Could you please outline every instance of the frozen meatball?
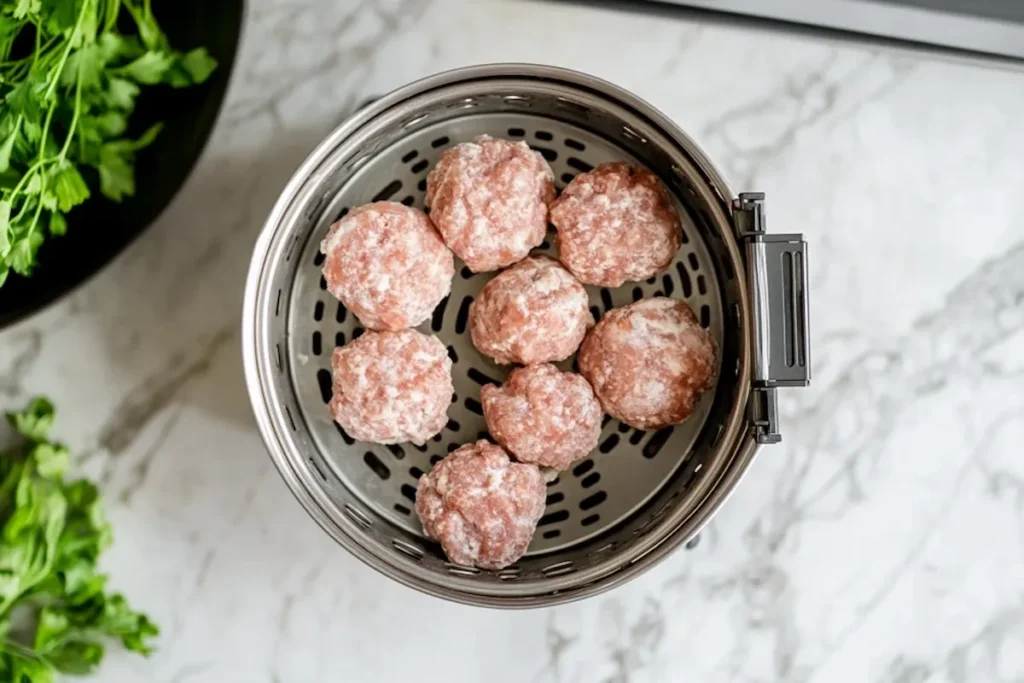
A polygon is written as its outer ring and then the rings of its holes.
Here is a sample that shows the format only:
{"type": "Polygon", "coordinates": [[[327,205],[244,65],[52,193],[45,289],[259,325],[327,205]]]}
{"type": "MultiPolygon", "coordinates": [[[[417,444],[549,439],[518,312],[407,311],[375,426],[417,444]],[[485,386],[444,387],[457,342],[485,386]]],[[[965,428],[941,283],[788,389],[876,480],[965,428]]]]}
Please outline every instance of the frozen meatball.
{"type": "Polygon", "coordinates": [[[451,374],[452,362],[445,347],[436,337],[425,335],[414,330],[404,330],[396,332],[369,332],[343,347],[336,348],[332,354],[333,396],[329,404],[330,415],[353,437],[360,440],[386,444],[405,442],[420,444],[441,431],[447,422],[447,412],[454,391],[451,374]]]}
{"type": "Polygon", "coordinates": [[[322,270],[328,290],[356,315],[366,328],[381,330],[398,330],[415,326],[427,319],[440,301],[449,293],[454,272],[454,259],[427,216],[422,211],[392,202],[377,202],[357,208],[332,226],[320,248],[325,257],[322,270]]]}
{"type": "Polygon", "coordinates": [[[603,411],[589,383],[579,374],[561,371],[549,363],[514,370],[502,386],[487,385],[482,388],[481,399],[485,419],[491,435],[520,461],[561,470],[568,468],[573,461],[583,458],[598,445],[603,411]]]}
{"type": "Polygon", "coordinates": [[[545,256],[528,258],[496,276],[487,283],[470,309],[470,329],[472,341],[479,351],[501,363],[531,364],[563,360],[575,353],[593,320],[588,308],[588,295],[583,286],[557,262],[545,256]]]}
{"type": "Polygon", "coordinates": [[[710,389],[715,378],[716,346],[710,332],[702,327],[688,305],[680,300],[655,296],[609,312],[591,331],[582,344],[578,358],[580,372],[589,380],[605,411],[614,417],[636,428],[651,429],[683,422],[696,408],[703,392],[710,389]]]}
{"type": "Polygon", "coordinates": [[[559,257],[562,263],[583,283],[616,288],[625,282],[647,279],[670,264],[681,243],[681,223],[669,194],[657,177],[645,170],[623,163],[606,163],[573,179],[551,207],[551,221],[556,226],[559,257]]]}
{"type": "Polygon", "coordinates": [[[541,154],[530,149],[526,143],[492,138],[483,134],[472,142],[459,144],[445,151],[428,177],[426,202],[431,209],[431,217],[447,244],[473,272],[491,271],[516,263],[544,240],[548,222],[548,206],[555,197],[552,171],[541,154]]]}
{"type": "Polygon", "coordinates": [[[420,478],[416,498],[416,509],[427,536],[440,542],[447,557],[456,564],[492,569],[501,569],[515,562],[526,552],[545,506],[546,486],[543,476],[537,466],[513,462],[502,448],[481,439],[473,444],[463,445],[438,463],[431,471],[420,478]]]}

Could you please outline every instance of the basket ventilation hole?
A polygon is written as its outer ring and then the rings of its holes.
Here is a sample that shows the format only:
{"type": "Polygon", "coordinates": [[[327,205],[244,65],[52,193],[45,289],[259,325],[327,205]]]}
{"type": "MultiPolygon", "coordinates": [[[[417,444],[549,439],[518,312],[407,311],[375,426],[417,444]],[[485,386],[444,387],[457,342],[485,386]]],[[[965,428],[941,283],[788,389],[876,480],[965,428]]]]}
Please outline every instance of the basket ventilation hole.
{"type": "Polygon", "coordinates": [[[520,570],[514,567],[510,567],[497,572],[496,576],[500,580],[510,580],[518,578],[520,574],[520,570]]]}
{"type": "Polygon", "coordinates": [[[317,377],[322,399],[325,404],[329,403],[332,397],[332,382],[331,373],[325,369],[320,369],[317,373],[317,377]]]}
{"type": "Polygon", "coordinates": [[[546,505],[551,505],[559,503],[564,500],[564,494],[560,492],[555,492],[548,495],[546,501],[546,505]]]}
{"type": "Polygon", "coordinates": [[[571,156],[567,158],[566,162],[569,167],[581,172],[590,172],[594,167],[590,164],[574,156],[571,156]]]}
{"type": "Polygon", "coordinates": [[[408,163],[413,160],[417,158],[419,154],[417,150],[412,150],[402,157],[402,163],[408,163]]]}
{"type": "Polygon", "coordinates": [[[324,311],[324,303],[321,301],[317,301],[314,308],[313,316],[315,321],[321,321],[323,317],[324,311]]]}
{"type": "Polygon", "coordinates": [[[341,347],[345,345],[345,337],[344,333],[339,331],[335,336],[335,344],[337,347],[341,347]]]}
{"type": "Polygon", "coordinates": [[[551,539],[559,537],[561,534],[561,530],[557,529],[551,529],[543,532],[541,536],[545,539],[551,539]]]}
{"type": "Polygon", "coordinates": [[[581,486],[586,489],[586,488],[590,488],[595,485],[600,481],[601,476],[599,472],[594,472],[584,477],[581,481],[581,486]]]}
{"type": "Polygon", "coordinates": [[[620,439],[617,434],[611,434],[600,444],[599,449],[601,453],[610,453],[618,444],[620,439]]]}
{"type": "Polygon", "coordinates": [[[393,180],[375,195],[373,197],[371,201],[374,202],[384,201],[389,199],[402,189],[402,184],[400,180],[397,179],[393,180]]]}
{"type": "Polygon", "coordinates": [[[692,252],[688,254],[687,260],[690,266],[691,270],[695,271],[699,270],[699,262],[696,253],[692,252]]]}
{"type": "Polygon", "coordinates": [[[534,136],[538,139],[544,141],[551,141],[555,138],[550,132],[544,131],[535,131],[534,136]]]}
{"type": "Polygon", "coordinates": [[[543,516],[538,523],[538,526],[546,526],[564,521],[569,518],[569,512],[566,510],[557,510],[549,513],[543,516]]]}
{"type": "Polygon", "coordinates": [[[634,302],[636,302],[643,298],[643,290],[639,287],[635,287],[632,291],[632,297],[634,302]]]}
{"type": "Polygon", "coordinates": [[[464,334],[468,322],[469,310],[473,300],[472,296],[467,295],[463,300],[458,313],[456,321],[455,330],[457,334],[464,334]]]}
{"type": "Polygon", "coordinates": [[[405,506],[397,503],[392,506],[396,511],[404,515],[411,515],[411,510],[405,506]]]}
{"type": "Polygon", "coordinates": [[[334,424],[337,430],[344,441],[348,445],[354,445],[355,441],[341,426],[341,425],[336,422],[334,424]]]}
{"type": "Polygon", "coordinates": [[[467,372],[467,376],[476,383],[482,386],[489,384],[501,384],[498,380],[492,378],[484,374],[475,368],[471,367],[467,372]]]}
{"type": "Polygon", "coordinates": [[[613,302],[610,290],[606,288],[602,288],[600,291],[600,295],[601,299],[605,312],[610,311],[613,307],[613,302]]]}
{"type": "Polygon", "coordinates": [[[344,513],[358,526],[365,530],[372,526],[372,521],[361,512],[350,504],[346,504],[343,509],[344,513]]]}
{"type": "Polygon", "coordinates": [[[391,444],[386,446],[389,451],[394,455],[396,459],[404,459],[405,455],[404,449],[399,445],[395,444],[391,444]]]}
{"type": "Polygon", "coordinates": [[[465,407],[471,412],[478,415],[483,415],[482,406],[475,398],[467,397],[464,402],[465,407]]]}
{"type": "Polygon", "coordinates": [[[552,487],[557,485],[560,481],[560,477],[555,477],[554,479],[549,482],[547,482],[547,487],[552,487]]]}
{"type": "Polygon", "coordinates": [[[565,142],[565,146],[578,151],[583,151],[586,149],[585,144],[579,141],[570,138],[566,138],[564,142],[565,142]]]}
{"type": "Polygon", "coordinates": [[[410,208],[414,203],[415,200],[413,196],[405,196],[401,201],[402,204],[410,208]]]}
{"type": "Polygon", "coordinates": [[[659,430],[654,434],[643,448],[642,453],[645,458],[652,459],[659,453],[672,435],[674,428],[670,426],[659,430]]]}
{"type": "Polygon", "coordinates": [[[573,180],[575,176],[570,173],[566,173],[561,176],[561,181],[567,185],[573,180]]]}
{"type": "Polygon", "coordinates": [[[594,466],[594,461],[587,459],[589,460],[585,460],[576,466],[572,471],[574,476],[579,477],[583,475],[592,470],[594,466]]]}
{"type": "Polygon", "coordinates": [[[383,480],[389,479],[391,475],[389,468],[371,451],[367,451],[364,455],[363,459],[365,463],[377,476],[383,480]]]}
{"type": "Polygon", "coordinates": [[[646,435],[646,432],[642,430],[636,429],[630,437],[629,441],[631,445],[637,445],[643,440],[646,435]]]}
{"type": "Polygon", "coordinates": [[[312,336],[311,345],[312,353],[317,356],[321,355],[322,349],[322,339],[320,331],[314,331],[312,336]]]}
{"type": "Polygon", "coordinates": [[[431,146],[436,149],[442,147],[450,142],[450,138],[446,136],[443,136],[436,139],[431,142],[431,146]]]}
{"type": "Polygon", "coordinates": [[[557,152],[554,150],[549,148],[537,146],[531,146],[534,150],[538,152],[549,162],[553,162],[557,160],[558,156],[557,152]]]}
{"type": "Polygon", "coordinates": [[[435,465],[442,460],[442,456],[438,455],[434,455],[430,456],[430,461],[431,465],[435,465]]]}
{"type": "Polygon", "coordinates": [[[415,546],[399,539],[394,539],[392,542],[393,547],[398,551],[414,560],[419,561],[424,557],[423,551],[415,546]]]}
{"type": "Polygon", "coordinates": [[[510,128],[506,131],[510,137],[524,137],[526,133],[524,129],[520,128],[510,128]]]}
{"type": "Polygon", "coordinates": [[[662,280],[664,289],[664,296],[671,296],[674,291],[674,283],[669,275],[665,275],[662,280]]]}
{"type": "Polygon", "coordinates": [[[426,192],[427,188],[427,180],[424,178],[419,181],[417,185],[418,190],[422,192],[426,192]]]}
{"type": "Polygon", "coordinates": [[[400,488],[401,493],[405,498],[414,503],[416,499],[416,488],[413,487],[407,484],[403,484],[400,488]]]}
{"type": "Polygon", "coordinates": [[[603,491],[599,491],[580,501],[579,506],[581,510],[589,510],[603,503],[607,498],[607,493],[603,491]]]}
{"type": "Polygon", "coordinates": [[[309,458],[308,461],[312,467],[320,477],[324,481],[328,481],[323,471],[320,467],[318,463],[313,458],[309,458]]]}
{"type": "Polygon", "coordinates": [[[419,173],[423,171],[428,167],[429,163],[428,161],[424,159],[412,166],[410,170],[414,173],[419,173]]]}
{"type": "Polygon", "coordinates": [[[557,576],[573,572],[575,568],[574,564],[570,559],[562,562],[556,563],[543,568],[541,571],[545,576],[550,577],[557,576]]]}
{"type": "Polygon", "coordinates": [[[358,339],[365,331],[365,329],[361,327],[355,327],[352,331],[352,340],[358,339]]]}
{"type": "Polygon", "coordinates": [[[628,424],[620,422],[618,425],[617,429],[619,433],[624,434],[629,432],[631,428],[628,424]]]}
{"type": "Polygon", "coordinates": [[[434,332],[440,332],[443,326],[444,313],[449,300],[449,296],[445,296],[434,310],[432,318],[431,327],[434,332]]]}
{"type": "Polygon", "coordinates": [[[414,466],[409,468],[409,474],[414,480],[418,481],[425,472],[414,466]]]}
{"type": "Polygon", "coordinates": [[[467,567],[449,564],[446,567],[448,572],[453,575],[460,576],[466,576],[466,577],[479,575],[481,571],[474,567],[467,567]]]}
{"type": "Polygon", "coordinates": [[[708,328],[710,325],[710,308],[707,304],[701,305],[700,314],[700,320],[701,324],[704,328],[708,328]]]}
{"type": "Polygon", "coordinates": [[[601,516],[597,514],[593,514],[584,518],[581,522],[581,526],[590,526],[599,521],[601,516]]]}
{"type": "Polygon", "coordinates": [[[683,262],[677,262],[676,268],[679,275],[683,296],[685,298],[690,298],[692,295],[692,284],[688,272],[682,263],[683,262]]]}
{"type": "Polygon", "coordinates": [[[324,254],[318,250],[314,256],[313,265],[316,267],[320,267],[323,263],[325,259],[325,254],[324,254]]]}

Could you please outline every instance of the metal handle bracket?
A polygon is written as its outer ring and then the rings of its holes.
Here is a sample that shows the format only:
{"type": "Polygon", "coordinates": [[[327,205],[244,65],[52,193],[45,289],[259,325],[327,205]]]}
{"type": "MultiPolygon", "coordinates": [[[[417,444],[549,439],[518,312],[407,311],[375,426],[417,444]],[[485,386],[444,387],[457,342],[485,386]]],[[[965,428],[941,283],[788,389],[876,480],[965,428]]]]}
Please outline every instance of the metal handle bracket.
{"type": "Polygon", "coordinates": [[[798,387],[808,385],[810,380],[810,348],[808,314],[808,284],[806,243],[800,234],[768,234],[765,228],[764,193],[743,193],[733,203],[735,232],[746,251],[748,286],[752,296],[755,351],[754,356],[754,393],[750,405],[750,417],[759,443],[775,443],[781,439],[778,430],[775,389],[779,387],[798,387]]]}

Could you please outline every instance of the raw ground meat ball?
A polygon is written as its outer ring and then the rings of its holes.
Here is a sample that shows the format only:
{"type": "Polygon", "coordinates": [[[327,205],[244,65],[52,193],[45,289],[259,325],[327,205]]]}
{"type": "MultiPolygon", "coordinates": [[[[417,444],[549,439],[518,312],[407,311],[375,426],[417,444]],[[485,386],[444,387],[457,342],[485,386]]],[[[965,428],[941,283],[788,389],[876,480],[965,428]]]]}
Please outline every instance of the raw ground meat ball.
{"type": "Polygon", "coordinates": [[[328,291],[352,311],[368,329],[397,330],[415,326],[427,319],[440,301],[449,293],[454,270],[454,260],[427,216],[421,211],[393,202],[376,202],[356,209],[333,225],[321,245],[321,251],[326,257],[322,268],[328,291]]]}
{"type": "Polygon", "coordinates": [[[545,506],[546,484],[537,466],[513,462],[502,448],[481,439],[475,443],[463,445],[438,463],[431,471],[420,478],[416,498],[416,509],[426,534],[431,538],[440,542],[447,557],[456,564],[492,569],[501,569],[515,562],[526,552],[545,506]]]}
{"type": "Polygon", "coordinates": [[[439,432],[447,423],[447,412],[454,389],[451,376],[452,362],[445,347],[436,337],[425,335],[414,330],[404,330],[396,332],[368,332],[343,347],[335,348],[332,357],[333,396],[329,404],[330,415],[353,437],[360,440],[384,444],[407,442],[421,444],[439,432]]]}
{"type": "Polygon", "coordinates": [[[488,282],[470,308],[470,329],[472,341],[479,351],[501,363],[531,364],[563,360],[575,353],[593,320],[588,307],[589,302],[586,290],[570,273],[554,260],[543,255],[526,259],[498,275],[488,282]]]}
{"type": "Polygon", "coordinates": [[[486,385],[481,389],[481,400],[485,419],[491,435],[520,461],[561,470],[567,469],[571,463],[584,457],[597,446],[600,436],[603,411],[589,383],[579,374],[559,371],[554,365],[544,364],[514,370],[502,386],[486,385]]]}
{"type": "Polygon", "coordinates": [[[616,288],[627,281],[645,280],[670,264],[681,243],[681,223],[670,196],[658,178],[646,170],[619,162],[603,164],[574,178],[551,206],[551,221],[556,227],[560,260],[582,283],[616,288]]]}
{"type": "Polygon", "coordinates": [[[711,387],[715,377],[716,345],[710,332],[702,327],[687,304],[679,300],[655,296],[609,312],[588,335],[582,344],[578,358],[580,371],[590,382],[605,411],[614,417],[638,429],[658,428],[683,422],[696,408],[703,392],[711,387]]]}
{"type": "Polygon", "coordinates": [[[545,239],[548,221],[548,206],[555,197],[552,171],[541,154],[530,149],[525,142],[514,142],[483,135],[470,142],[459,144],[443,152],[436,166],[429,174],[426,201],[431,210],[431,218],[448,245],[473,272],[492,271],[518,262],[545,239]]]}

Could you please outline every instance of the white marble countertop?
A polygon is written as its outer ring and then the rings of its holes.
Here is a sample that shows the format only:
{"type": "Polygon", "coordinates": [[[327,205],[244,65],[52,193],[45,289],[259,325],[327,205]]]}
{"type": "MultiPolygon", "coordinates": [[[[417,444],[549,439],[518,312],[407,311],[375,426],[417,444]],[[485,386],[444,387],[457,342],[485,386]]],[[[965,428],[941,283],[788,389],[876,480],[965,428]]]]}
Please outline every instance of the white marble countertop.
{"type": "Polygon", "coordinates": [[[429,681],[948,683],[1024,680],[1024,120],[1024,74],[690,20],[516,0],[254,0],[228,104],[199,170],[158,224],[99,276],[56,307],[0,335],[0,392],[11,407],[30,394],[47,393],[59,403],[59,437],[81,449],[83,470],[105,481],[118,540],[106,561],[116,586],[164,626],[159,652],[147,661],[113,651],[97,681],[159,683],[429,681]],[[586,70],[633,90],[668,113],[701,142],[738,189],[767,191],[773,231],[804,232],[811,244],[814,386],[782,395],[784,443],[763,453],[695,551],[679,554],[621,590],[559,609],[508,613],[450,605],[401,587],[349,557],[309,520],[278,477],[254,428],[242,380],[239,331],[241,290],[252,241],[279,189],[312,146],[360,99],[439,70],[471,63],[514,60],[544,62],[586,70]]]}

